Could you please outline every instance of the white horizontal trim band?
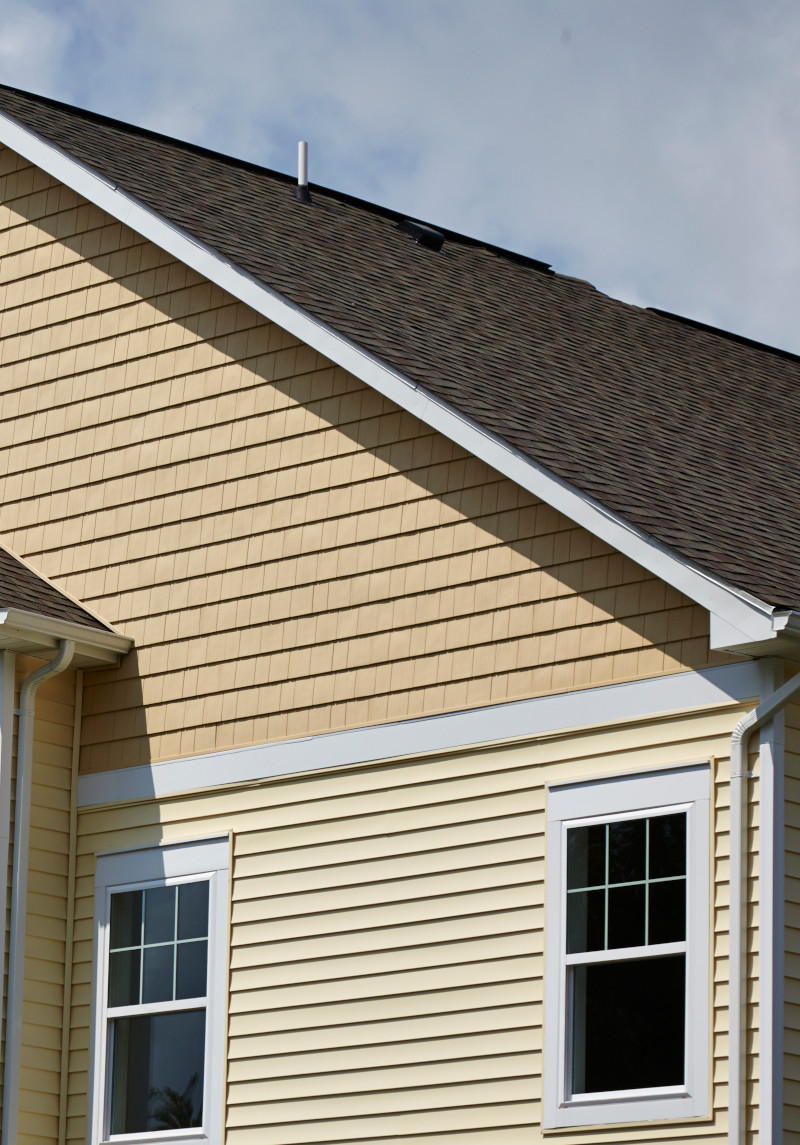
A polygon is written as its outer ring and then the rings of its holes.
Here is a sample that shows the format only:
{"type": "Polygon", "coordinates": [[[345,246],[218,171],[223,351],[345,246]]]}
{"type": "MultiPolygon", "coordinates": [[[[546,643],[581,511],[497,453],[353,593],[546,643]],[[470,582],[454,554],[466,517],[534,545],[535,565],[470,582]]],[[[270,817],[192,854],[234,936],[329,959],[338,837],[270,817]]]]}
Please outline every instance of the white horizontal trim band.
{"type": "Polygon", "coordinates": [[[487,743],[529,738],[570,729],[600,725],[750,699],[759,696],[758,662],[749,661],[732,665],[506,703],[442,715],[323,734],[83,776],[79,780],[78,803],[80,807],[165,797],[182,792],[263,780],[286,775],[454,750],[487,743]]]}
{"type": "Polygon", "coordinates": [[[720,617],[732,644],[773,639],[772,606],[700,569],[538,464],[500,438],[423,389],[418,384],[253,277],[85,165],[6,114],[0,112],[0,141],[211,281],[351,373],[483,461],[720,617]]]}

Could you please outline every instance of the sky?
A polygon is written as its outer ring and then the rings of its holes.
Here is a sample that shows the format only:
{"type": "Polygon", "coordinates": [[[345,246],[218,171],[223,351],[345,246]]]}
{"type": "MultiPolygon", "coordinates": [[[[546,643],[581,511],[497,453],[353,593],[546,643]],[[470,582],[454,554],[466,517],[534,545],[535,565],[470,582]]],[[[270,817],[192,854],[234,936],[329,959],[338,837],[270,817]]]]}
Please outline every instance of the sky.
{"type": "Polygon", "coordinates": [[[0,81],[293,173],[298,139],[309,140],[309,180],[550,262],[558,272],[585,279],[612,296],[681,313],[800,354],[800,4],[793,0],[222,0],[4,0],[0,9],[0,81]]]}

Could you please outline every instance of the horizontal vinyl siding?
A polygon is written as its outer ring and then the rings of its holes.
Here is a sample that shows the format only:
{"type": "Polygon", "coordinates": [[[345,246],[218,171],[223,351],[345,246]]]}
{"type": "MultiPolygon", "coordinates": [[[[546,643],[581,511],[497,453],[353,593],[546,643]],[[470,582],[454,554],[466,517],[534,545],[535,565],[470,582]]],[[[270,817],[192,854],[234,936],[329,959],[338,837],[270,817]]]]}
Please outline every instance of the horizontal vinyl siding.
{"type": "MultiPolygon", "coordinates": [[[[80,818],[71,1070],[70,1141],[83,1141],[88,1061],[95,852],[234,831],[227,1124],[229,1145],[378,1145],[386,1142],[525,1145],[543,1139],[539,1128],[542,1036],[545,782],[712,759],[714,836],[713,949],[713,1117],[693,1125],[603,1129],[603,1142],[725,1141],[727,1101],[728,743],[739,709],[661,720],[655,725],[547,739],[534,744],[301,778],[149,804],[83,811],[80,818]]],[[[599,1139],[590,1131],[559,1134],[559,1139],[581,1143],[599,1139]]],[[[748,916],[753,923],[758,887],[749,886],[748,916]]],[[[750,1010],[749,1046],[754,1049],[755,1009],[750,1010]]]]}
{"type": "Polygon", "coordinates": [[[707,652],[707,613],[345,373],[7,150],[0,154],[0,298],[5,320],[0,341],[0,536],[51,578],[134,638],[137,649],[120,668],[86,678],[81,768],[90,771],[640,677],[723,661],[707,652]]]}

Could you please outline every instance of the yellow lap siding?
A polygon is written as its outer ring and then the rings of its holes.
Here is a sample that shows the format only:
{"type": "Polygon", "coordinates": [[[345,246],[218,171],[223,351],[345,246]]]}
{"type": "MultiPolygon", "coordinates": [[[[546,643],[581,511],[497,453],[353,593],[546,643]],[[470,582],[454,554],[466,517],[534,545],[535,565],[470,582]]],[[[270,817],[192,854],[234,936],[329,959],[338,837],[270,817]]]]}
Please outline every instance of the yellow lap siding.
{"type": "Polygon", "coordinates": [[[0,301],[4,315],[0,359],[4,420],[0,428],[0,535],[50,577],[136,639],[136,653],[119,668],[86,679],[81,766],[90,771],[651,675],[725,660],[707,649],[708,614],[370,389],[10,152],[0,154],[0,301]]]}
{"type": "MultiPolygon", "coordinates": [[[[730,732],[742,709],[729,706],[643,725],[568,733],[525,744],[265,782],[127,807],[88,808],[80,816],[71,1080],[73,1141],[86,1131],[78,1097],[86,1083],[95,851],[196,837],[223,829],[234,833],[229,1021],[228,1142],[299,1143],[422,1141],[445,1133],[457,1145],[486,1140],[539,1140],[542,1055],[545,782],[713,759],[714,816],[713,1113],[699,1124],[603,1129],[604,1142],[709,1141],[722,1145],[726,1133],[727,1071],[727,754],[730,732]]],[[[751,937],[748,1022],[750,1073],[757,1048],[757,946],[751,937]]],[[[747,921],[756,922],[757,868],[751,861],[747,921]]],[[[592,1133],[574,1131],[558,1137],[584,1144],[592,1133]]],[[[757,816],[750,814],[748,842],[757,846],[757,816]]]]}

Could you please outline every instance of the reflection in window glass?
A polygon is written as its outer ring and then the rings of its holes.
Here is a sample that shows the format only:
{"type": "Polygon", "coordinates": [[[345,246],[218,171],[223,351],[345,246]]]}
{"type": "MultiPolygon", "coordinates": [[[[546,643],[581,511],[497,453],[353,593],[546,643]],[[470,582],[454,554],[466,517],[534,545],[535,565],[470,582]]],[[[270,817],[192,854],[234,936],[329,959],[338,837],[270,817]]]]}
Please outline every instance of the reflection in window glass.
{"type": "Polygon", "coordinates": [[[183,884],[112,894],[108,988],[108,1004],[113,1007],[147,1004],[204,996],[206,992],[207,942],[209,910],[209,883],[203,880],[183,884]]]}
{"type": "Polygon", "coordinates": [[[112,949],[123,948],[140,945],[142,940],[141,931],[143,891],[132,891],[111,895],[110,944],[112,949]]]}
{"type": "Polygon", "coordinates": [[[145,892],[145,907],[144,940],[145,944],[151,944],[172,941],[175,937],[175,904],[177,888],[172,886],[150,889],[145,892]]]}
{"type": "Polygon", "coordinates": [[[179,887],[178,910],[178,923],[177,938],[181,940],[205,937],[208,929],[209,891],[209,884],[205,881],[184,884],[179,887]]]}
{"type": "Polygon", "coordinates": [[[202,1124],[205,1030],[205,1010],[190,1010],[170,1013],[117,1018],[111,1024],[113,1042],[110,1087],[110,1130],[112,1134],[136,1133],[197,1127],[202,1124]]]}
{"type": "Polygon", "coordinates": [[[196,1127],[202,1124],[204,1058],[205,1054],[205,1009],[191,1008],[148,1014],[147,1007],[184,1000],[204,1000],[207,994],[209,907],[209,881],[197,881],[111,894],[108,978],[108,1007],[136,1007],[136,1012],[110,1017],[111,1059],[108,1100],[111,1134],[122,1134],[196,1127]]]}
{"type": "Polygon", "coordinates": [[[174,1000],[174,946],[170,944],[161,946],[145,947],[144,952],[144,962],[142,980],[142,1003],[146,1004],[174,1000]]]}
{"type": "Polygon", "coordinates": [[[110,953],[108,1000],[109,1007],[124,1006],[138,1004],[140,993],[140,949],[119,951],[110,953]]]}
{"type": "Polygon", "coordinates": [[[177,950],[176,999],[194,998],[203,996],[206,992],[207,966],[207,941],[196,941],[179,944],[177,950]]]}
{"type": "Polygon", "coordinates": [[[566,950],[567,954],[653,945],[683,940],[685,936],[686,870],[686,813],[646,817],[567,829],[567,933],[566,950]]]}
{"type": "Polygon", "coordinates": [[[572,1093],[579,1094],[678,1085],[684,1082],[685,955],[576,966],[573,981],[573,1056],[572,1093]]]}

